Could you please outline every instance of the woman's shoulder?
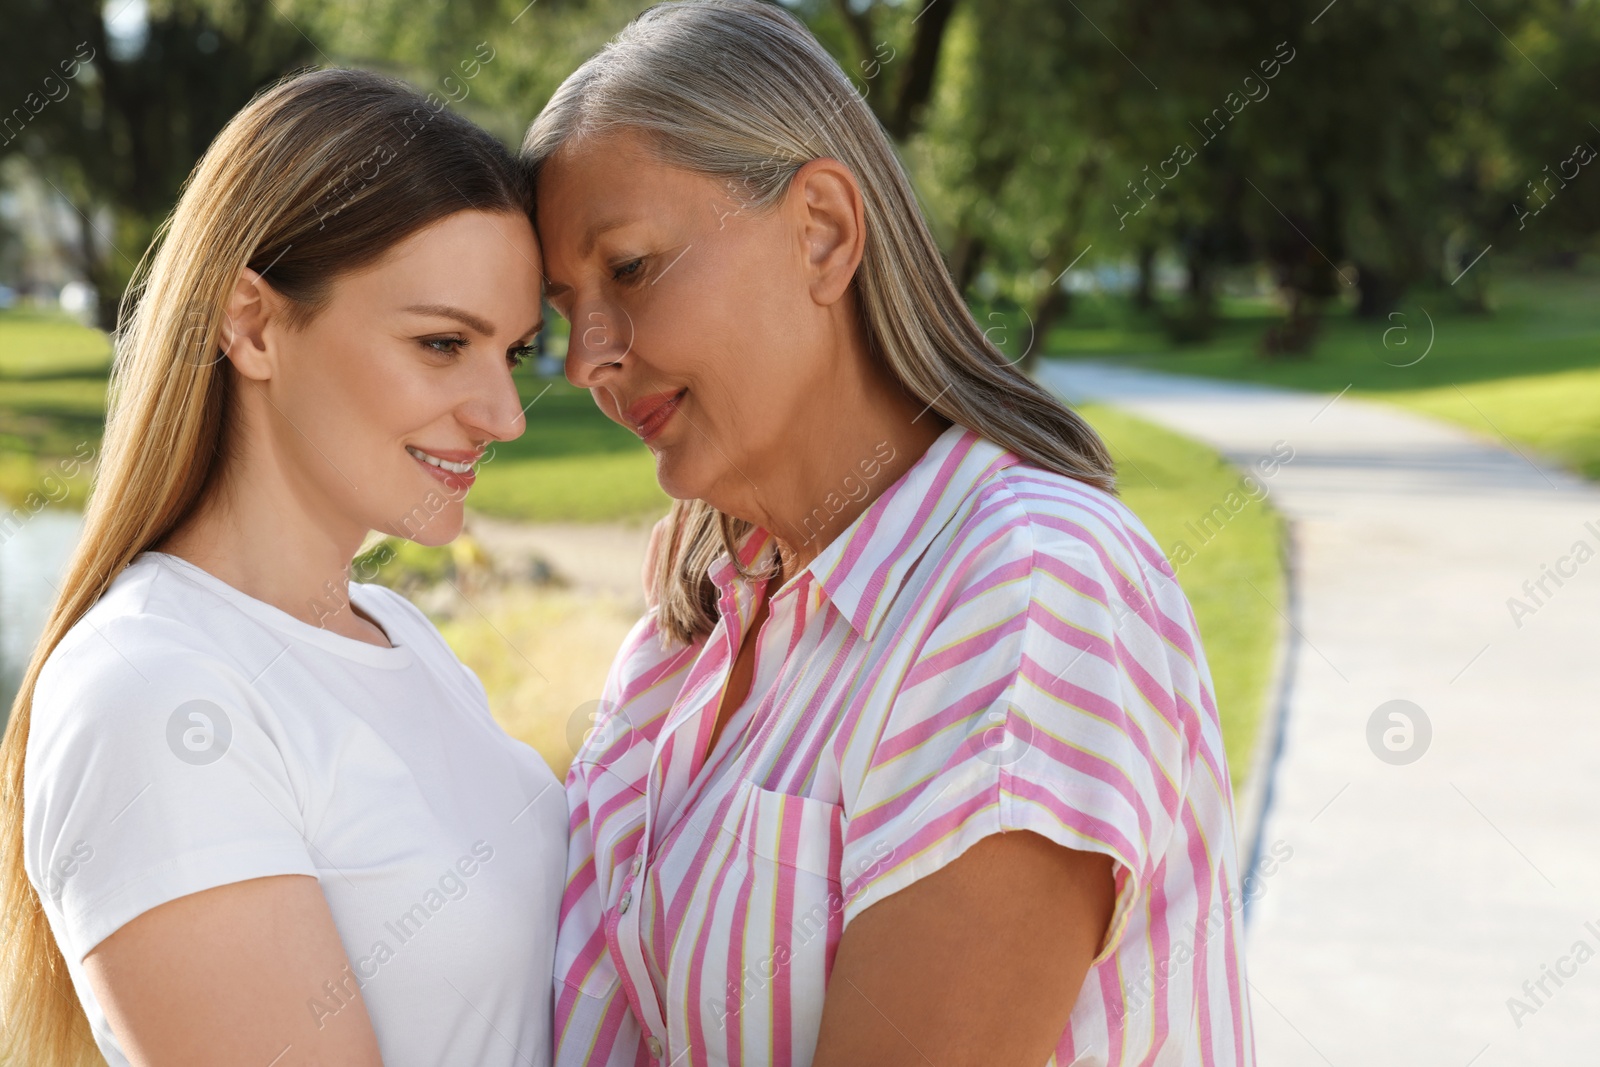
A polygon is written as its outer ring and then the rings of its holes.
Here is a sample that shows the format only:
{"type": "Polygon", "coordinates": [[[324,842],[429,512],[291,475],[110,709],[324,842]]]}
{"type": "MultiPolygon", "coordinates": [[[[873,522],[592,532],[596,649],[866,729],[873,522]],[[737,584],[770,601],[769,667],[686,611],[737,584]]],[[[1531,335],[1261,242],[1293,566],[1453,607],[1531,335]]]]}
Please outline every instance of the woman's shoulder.
{"type": "Polygon", "coordinates": [[[228,658],[216,638],[215,627],[207,625],[208,615],[203,599],[164,566],[157,554],[147,553],[135,558],[109,585],[104,593],[65,634],[42,666],[40,687],[67,686],[78,690],[104,683],[123,684],[123,676],[160,676],[166,674],[176,659],[191,667],[209,660],[222,667],[228,658]]]}
{"type": "Polygon", "coordinates": [[[687,643],[669,638],[659,620],[659,607],[651,605],[633,625],[619,647],[613,661],[606,687],[614,699],[621,700],[630,698],[642,689],[653,688],[676,672],[687,669],[704,646],[703,637],[687,643]]]}
{"type": "Polygon", "coordinates": [[[586,711],[586,718],[576,720],[578,727],[593,726],[583,743],[584,757],[598,766],[607,763],[606,749],[619,744],[618,752],[627,752],[642,738],[653,742],[658,730],[671,710],[695,660],[705,644],[704,638],[687,643],[667,638],[658,620],[658,608],[652,606],[637,620],[617,650],[607,674],[598,707],[586,711]]]}
{"type": "Polygon", "coordinates": [[[132,562],[64,637],[43,664],[33,692],[27,746],[28,764],[37,767],[93,767],[103,760],[150,766],[166,766],[160,754],[182,740],[190,723],[233,723],[261,717],[264,706],[246,669],[206,624],[204,601],[191,590],[171,587],[174,575],[146,555],[132,562]]]}
{"type": "Polygon", "coordinates": [[[1049,570],[1063,563],[1103,583],[1154,588],[1171,584],[1174,569],[1143,522],[1124,502],[1111,493],[1081,480],[1019,461],[999,468],[979,486],[955,533],[955,550],[982,554],[994,565],[1049,570]]]}

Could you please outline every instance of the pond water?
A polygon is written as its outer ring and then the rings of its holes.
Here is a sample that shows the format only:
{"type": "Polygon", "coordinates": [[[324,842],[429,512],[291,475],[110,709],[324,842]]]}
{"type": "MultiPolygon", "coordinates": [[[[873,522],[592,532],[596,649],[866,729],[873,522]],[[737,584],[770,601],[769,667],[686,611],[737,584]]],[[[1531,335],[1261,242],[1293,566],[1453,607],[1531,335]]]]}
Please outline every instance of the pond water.
{"type": "Polygon", "coordinates": [[[66,562],[78,540],[82,522],[81,514],[67,511],[46,510],[24,520],[5,537],[4,527],[0,527],[0,699],[0,723],[4,722],[24,670],[57,593],[66,562]]]}

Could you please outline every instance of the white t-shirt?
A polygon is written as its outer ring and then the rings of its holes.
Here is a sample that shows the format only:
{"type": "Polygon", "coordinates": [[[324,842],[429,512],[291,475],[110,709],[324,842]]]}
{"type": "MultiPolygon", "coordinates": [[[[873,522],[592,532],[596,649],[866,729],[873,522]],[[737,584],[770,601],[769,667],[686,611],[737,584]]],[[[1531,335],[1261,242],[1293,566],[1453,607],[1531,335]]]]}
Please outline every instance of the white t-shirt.
{"type": "Polygon", "coordinates": [[[507,736],[490,716],[483,688],[422,614],[403,597],[378,585],[351,584],[353,603],[383,628],[394,647],[373,646],[302,622],[172,555],[145,552],[132,562],[50,656],[37,684],[25,763],[25,862],[104,1056],[113,1067],[128,1064],[84,975],[82,957],[123,924],[157,905],[194,892],[254,877],[296,874],[317,876],[352,966],[305,1009],[320,1020],[337,1013],[359,987],[387,1066],[541,1067],[549,1063],[553,949],[565,868],[567,808],[563,790],[539,754],[507,736]]]}

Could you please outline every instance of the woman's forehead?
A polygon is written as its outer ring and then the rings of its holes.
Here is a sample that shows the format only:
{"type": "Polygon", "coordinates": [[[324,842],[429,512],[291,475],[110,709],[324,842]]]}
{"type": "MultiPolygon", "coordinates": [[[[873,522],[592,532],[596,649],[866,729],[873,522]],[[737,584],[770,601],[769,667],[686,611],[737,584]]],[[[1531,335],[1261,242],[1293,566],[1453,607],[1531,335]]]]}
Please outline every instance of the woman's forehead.
{"type": "Polygon", "coordinates": [[[697,211],[707,211],[709,202],[727,200],[730,195],[724,184],[711,177],[663,162],[636,133],[618,132],[588,138],[552,157],[540,173],[537,210],[543,239],[567,244],[579,255],[589,254],[599,234],[635,223],[670,223],[697,211]]]}

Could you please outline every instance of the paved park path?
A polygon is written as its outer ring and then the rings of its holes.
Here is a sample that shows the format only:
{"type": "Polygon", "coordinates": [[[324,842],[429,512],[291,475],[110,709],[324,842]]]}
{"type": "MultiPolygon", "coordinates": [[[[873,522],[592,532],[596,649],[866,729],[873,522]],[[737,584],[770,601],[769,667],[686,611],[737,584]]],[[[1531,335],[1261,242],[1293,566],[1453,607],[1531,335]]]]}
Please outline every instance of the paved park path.
{"type": "Polygon", "coordinates": [[[1285,442],[1295,456],[1265,483],[1291,528],[1291,598],[1275,751],[1268,754],[1259,842],[1293,854],[1260,884],[1248,917],[1248,961],[1259,1062],[1264,1067],[1573,1067],[1600,1063],[1600,489],[1505,445],[1393,408],[1352,398],[1157,374],[1100,363],[1045,360],[1039,377],[1069,399],[1105,402],[1204,442],[1244,468],[1285,442]]]}

